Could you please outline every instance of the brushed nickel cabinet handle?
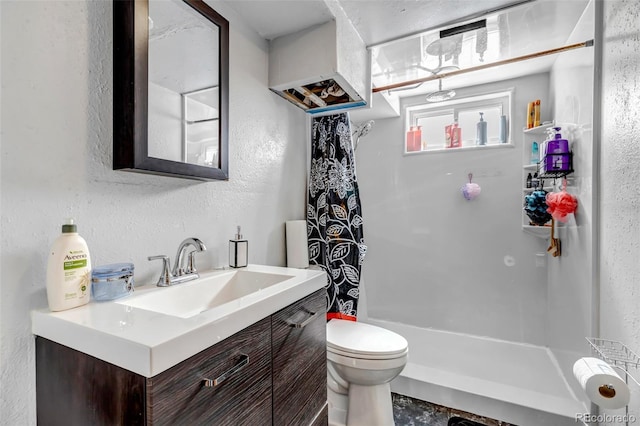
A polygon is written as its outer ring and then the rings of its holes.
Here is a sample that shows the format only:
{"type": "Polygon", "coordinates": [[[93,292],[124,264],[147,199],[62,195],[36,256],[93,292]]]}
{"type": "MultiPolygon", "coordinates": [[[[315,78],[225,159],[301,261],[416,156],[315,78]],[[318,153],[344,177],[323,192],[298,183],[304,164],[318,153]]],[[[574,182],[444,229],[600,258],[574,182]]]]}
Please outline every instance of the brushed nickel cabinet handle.
{"type": "Polygon", "coordinates": [[[290,320],[288,322],[291,327],[298,328],[303,328],[311,322],[318,316],[320,312],[315,312],[304,309],[306,313],[310,314],[310,315],[307,319],[300,323],[294,322],[290,320]]]}
{"type": "Polygon", "coordinates": [[[206,387],[214,387],[219,385],[227,379],[232,375],[236,373],[249,364],[249,356],[245,354],[241,354],[239,361],[230,369],[218,377],[214,379],[204,379],[202,384],[206,387]]]}

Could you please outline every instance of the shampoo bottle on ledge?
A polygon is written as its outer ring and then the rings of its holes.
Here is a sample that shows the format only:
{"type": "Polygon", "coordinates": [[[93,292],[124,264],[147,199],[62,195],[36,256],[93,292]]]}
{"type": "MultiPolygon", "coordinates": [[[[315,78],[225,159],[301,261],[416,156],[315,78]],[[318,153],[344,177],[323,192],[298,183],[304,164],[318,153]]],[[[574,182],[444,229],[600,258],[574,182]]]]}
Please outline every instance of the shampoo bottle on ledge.
{"type": "Polygon", "coordinates": [[[241,230],[241,226],[237,226],[237,233],[235,238],[229,241],[229,263],[230,267],[235,268],[239,268],[248,266],[248,241],[242,238],[241,230]]]}
{"type": "Polygon", "coordinates": [[[540,159],[539,152],[539,146],[537,142],[533,140],[532,145],[530,161],[530,164],[536,164],[538,163],[540,159]]]}
{"type": "Polygon", "coordinates": [[[483,118],[483,112],[480,112],[480,120],[477,124],[477,133],[476,144],[479,145],[486,145],[487,143],[487,123],[483,118]]]}

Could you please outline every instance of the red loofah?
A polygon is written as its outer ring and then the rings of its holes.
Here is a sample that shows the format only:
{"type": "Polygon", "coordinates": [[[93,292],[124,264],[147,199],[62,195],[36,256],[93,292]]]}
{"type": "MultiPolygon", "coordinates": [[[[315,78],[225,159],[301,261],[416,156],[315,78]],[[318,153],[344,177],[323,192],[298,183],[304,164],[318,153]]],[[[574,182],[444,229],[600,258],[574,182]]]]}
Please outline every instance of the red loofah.
{"type": "Polygon", "coordinates": [[[548,206],[547,212],[551,214],[553,218],[562,222],[566,222],[567,220],[566,216],[576,211],[578,204],[577,199],[572,195],[568,193],[563,189],[562,191],[554,193],[548,193],[546,196],[546,202],[548,206]]]}

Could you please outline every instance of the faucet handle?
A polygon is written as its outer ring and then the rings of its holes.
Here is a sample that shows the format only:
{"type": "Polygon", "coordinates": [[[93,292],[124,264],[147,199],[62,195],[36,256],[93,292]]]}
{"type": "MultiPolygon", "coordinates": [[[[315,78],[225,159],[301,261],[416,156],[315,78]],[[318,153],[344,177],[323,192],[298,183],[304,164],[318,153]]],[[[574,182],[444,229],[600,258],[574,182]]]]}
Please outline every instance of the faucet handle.
{"type": "Polygon", "coordinates": [[[188,261],[186,269],[186,273],[192,274],[193,273],[197,273],[196,267],[195,266],[195,262],[194,258],[196,253],[198,253],[197,251],[193,251],[188,253],[188,261]]]}
{"type": "Polygon", "coordinates": [[[158,255],[154,256],[149,256],[148,261],[162,259],[163,261],[162,271],[160,276],[157,282],[157,286],[162,287],[166,287],[171,285],[173,276],[170,269],[170,261],[168,256],[164,255],[158,255]]]}

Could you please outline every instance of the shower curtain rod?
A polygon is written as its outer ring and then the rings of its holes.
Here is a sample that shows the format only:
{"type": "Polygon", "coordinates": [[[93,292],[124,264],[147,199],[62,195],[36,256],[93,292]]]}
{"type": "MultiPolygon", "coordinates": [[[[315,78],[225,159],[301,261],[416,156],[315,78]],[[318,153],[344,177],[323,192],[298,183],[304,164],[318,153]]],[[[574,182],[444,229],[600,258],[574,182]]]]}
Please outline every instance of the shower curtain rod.
{"type": "Polygon", "coordinates": [[[373,93],[381,92],[421,84],[425,82],[451,77],[467,73],[523,61],[537,58],[549,55],[586,47],[592,47],[594,44],[594,39],[583,42],[569,45],[553,49],[547,50],[512,58],[459,70],[452,71],[444,73],[398,83],[391,84],[386,86],[376,87],[372,88],[373,93]]]}

